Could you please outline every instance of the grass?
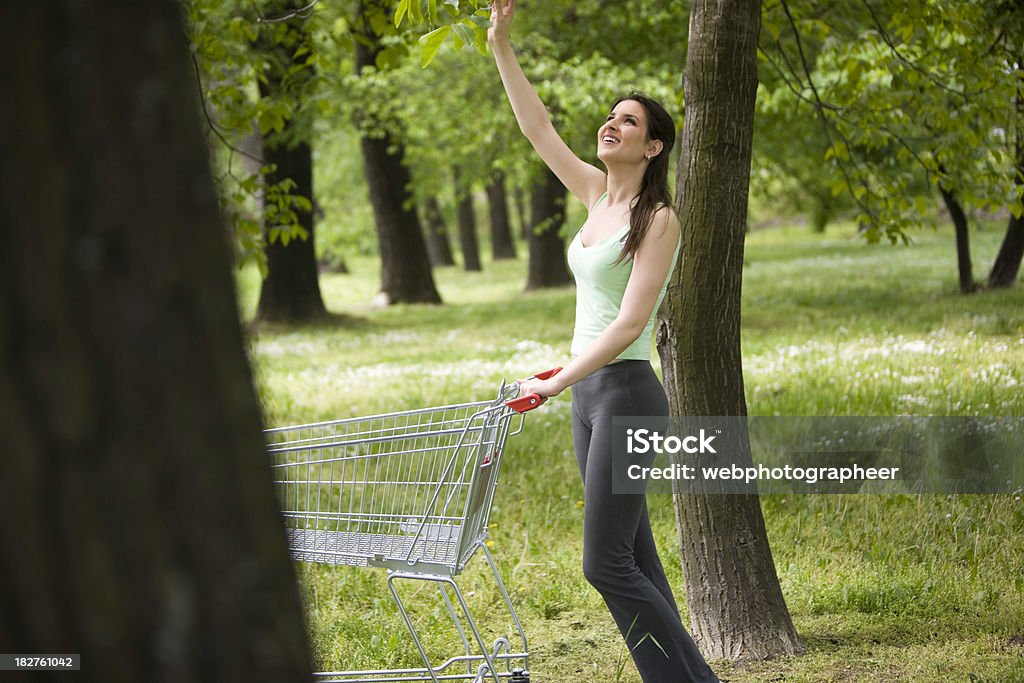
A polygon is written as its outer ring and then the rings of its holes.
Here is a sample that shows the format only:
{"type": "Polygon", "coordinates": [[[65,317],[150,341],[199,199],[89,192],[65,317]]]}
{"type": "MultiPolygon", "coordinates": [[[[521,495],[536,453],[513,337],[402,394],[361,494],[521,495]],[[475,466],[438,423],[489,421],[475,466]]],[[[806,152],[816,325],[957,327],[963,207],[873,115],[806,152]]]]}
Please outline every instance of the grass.
{"type": "MultiPolygon", "coordinates": [[[[748,238],[744,283],[743,341],[745,382],[752,415],[1024,415],[1024,288],[958,295],[952,235],[921,233],[912,246],[863,245],[847,227],[820,236],[792,227],[755,232],[748,238]]],[[[1024,681],[1024,503],[1019,496],[807,496],[765,496],[761,500],[780,582],[807,654],[742,665],[712,662],[724,680],[746,683],[777,681],[1024,681]]],[[[450,267],[435,272],[444,306],[368,307],[379,283],[376,262],[351,258],[349,275],[324,275],[320,281],[328,307],[344,318],[298,329],[251,325],[251,354],[269,423],[283,424],[414,408],[490,397],[501,379],[520,377],[565,361],[573,315],[572,289],[524,293],[525,261],[485,263],[485,272],[469,274],[450,267]]],[[[493,510],[492,550],[531,640],[531,669],[537,681],[613,681],[623,644],[599,596],[586,584],[581,572],[582,491],[570,446],[568,397],[563,395],[528,417],[525,432],[511,440],[493,510]]],[[[318,669],[420,665],[380,571],[300,565],[299,572],[318,669]]],[[[433,586],[404,586],[430,652],[455,655],[460,645],[433,586]]],[[[649,506],[666,570],[682,604],[684,595],[671,498],[652,495],[649,506]]],[[[495,634],[510,631],[479,560],[459,578],[484,628],[495,634]]],[[[993,229],[972,235],[980,275],[992,260],[1002,233],[993,229]]],[[[257,292],[254,272],[239,276],[243,312],[251,317],[257,292]]],[[[640,681],[630,663],[620,680],[640,681]]]]}

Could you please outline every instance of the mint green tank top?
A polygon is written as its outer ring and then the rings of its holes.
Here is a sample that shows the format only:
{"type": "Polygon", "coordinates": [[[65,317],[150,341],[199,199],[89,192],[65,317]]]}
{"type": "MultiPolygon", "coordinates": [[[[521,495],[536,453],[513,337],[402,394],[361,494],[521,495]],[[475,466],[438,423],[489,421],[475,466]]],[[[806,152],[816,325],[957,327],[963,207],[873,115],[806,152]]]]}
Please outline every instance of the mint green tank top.
{"type": "MultiPolygon", "coordinates": [[[[577,288],[575,325],[570,352],[575,356],[583,352],[618,316],[626,286],[632,271],[633,259],[627,258],[616,264],[630,227],[628,223],[613,234],[588,247],[583,245],[580,235],[582,229],[576,233],[568,248],[567,261],[575,279],[577,288]]],[[[670,270],[663,284],[650,318],[640,336],[616,358],[623,359],[650,360],[651,342],[655,318],[666,292],[668,282],[678,257],[679,247],[677,243],[670,270]]],[[[595,203],[594,209],[607,197],[606,193],[595,203]]]]}

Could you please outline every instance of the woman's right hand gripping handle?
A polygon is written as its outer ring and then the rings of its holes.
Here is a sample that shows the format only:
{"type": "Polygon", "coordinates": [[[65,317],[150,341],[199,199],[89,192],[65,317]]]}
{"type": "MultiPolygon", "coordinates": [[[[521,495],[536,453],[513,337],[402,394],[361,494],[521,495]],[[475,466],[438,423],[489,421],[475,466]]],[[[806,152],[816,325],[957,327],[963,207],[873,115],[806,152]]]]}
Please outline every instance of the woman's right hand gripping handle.
{"type": "MultiPolygon", "coordinates": [[[[504,402],[506,406],[519,413],[525,413],[543,404],[548,397],[533,393],[509,400],[504,402]]],[[[543,380],[552,377],[561,371],[562,367],[556,367],[549,370],[535,374],[532,378],[543,380]]]]}

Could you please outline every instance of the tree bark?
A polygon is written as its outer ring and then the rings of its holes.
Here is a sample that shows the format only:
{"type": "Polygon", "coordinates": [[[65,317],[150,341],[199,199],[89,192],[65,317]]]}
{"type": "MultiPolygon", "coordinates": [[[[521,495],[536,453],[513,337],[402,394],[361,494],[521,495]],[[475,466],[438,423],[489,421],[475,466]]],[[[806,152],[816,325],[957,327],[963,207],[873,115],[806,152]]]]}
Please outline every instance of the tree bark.
{"type": "Polygon", "coordinates": [[[436,197],[430,197],[424,204],[423,213],[426,230],[426,245],[430,264],[435,267],[444,266],[451,266],[455,264],[448,235],[447,226],[445,222],[442,210],[436,197]]]}
{"type": "Polygon", "coordinates": [[[464,262],[464,270],[469,271],[482,271],[481,265],[477,234],[477,229],[472,197],[471,188],[462,186],[460,170],[456,167],[454,171],[455,189],[460,245],[464,262]]]}
{"type": "MultiPolygon", "coordinates": [[[[308,235],[305,239],[294,238],[285,243],[280,239],[268,241],[264,249],[267,261],[267,277],[263,280],[257,311],[257,318],[264,321],[293,323],[314,320],[326,315],[318,280],[318,267],[315,251],[313,212],[294,207],[299,223],[308,235]]],[[[267,163],[276,165],[276,169],[265,177],[268,184],[276,184],[287,177],[297,184],[289,193],[313,199],[311,147],[306,143],[300,143],[291,148],[264,142],[264,158],[267,163]]],[[[265,232],[271,226],[264,225],[265,232]]]]}
{"type": "MultiPolygon", "coordinates": [[[[761,3],[735,0],[695,0],[691,9],[688,53],[685,70],[685,117],[677,182],[677,208],[682,228],[683,251],[660,314],[658,342],[672,414],[683,416],[746,416],[740,344],[741,285],[757,73],[757,50],[761,3]]],[[[757,495],[677,495],[675,501],[691,628],[700,650],[709,658],[756,659],[802,651],[781,592],[757,495]]],[[[750,458],[749,439],[744,435],[739,444],[750,458]]]]}
{"type": "Polygon", "coordinates": [[[554,174],[546,166],[533,187],[531,198],[531,229],[528,236],[529,262],[526,291],[542,288],[564,286],[573,282],[566,264],[564,240],[560,234],[565,218],[566,189],[554,174]]]}
{"type": "Polygon", "coordinates": [[[227,245],[199,120],[200,106],[177,1],[139,3],[6,3],[0,6],[0,38],[19,58],[0,63],[0,286],[0,427],[5,439],[0,469],[0,643],[4,652],[81,654],[82,668],[69,677],[81,682],[311,681],[302,612],[265,454],[258,404],[244,350],[227,245]]]}
{"type": "Polygon", "coordinates": [[[507,259],[514,259],[516,255],[509,219],[508,205],[503,174],[497,174],[488,185],[486,189],[488,197],[490,213],[490,224],[493,260],[507,259]]]}
{"type": "MultiPolygon", "coordinates": [[[[411,193],[411,175],[404,163],[404,147],[385,132],[372,137],[364,132],[360,138],[369,195],[374,214],[382,266],[381,302],[386,304],[405,303],[440,303],[441,299],[436,288],[427,254],[421,226],[411,193]]],[[[377,37],[371,32],[363,38],[373,43],[372,48],[356,40],[356,65],[358,71],[375,63],[375,55],[378,49],[377,37]]]]}
{"type": "Polygon", "coordinates": [[[939,189],[944,202],[950,214],[955,230],[960,291],[966,294],[973,293],[978,289],[974,280],[972,262],[970,252],[970,247],[967,217],[963,208],[952,191],[940,185],[939,189]]]}
{"type": "MultiPolygon", "coordinates": [[[[306,238],[273,239],[269,232],[273,227],[265,220],[267,275],[262,284],[256,318],[265,321],[295,323],[323,317],[326,313],[318,282],[319,271],[315,253],[314,222],[312,212],[293,206],[301,228],[307,232],[306,238]]],[[[298,45],[310,43],[304,21],[288,26],[291,42],[283,44],[284,38],[275,39],[276,25],[263,24],[256,45],[267,61],[266,81],[259,81],[260,97],[271,99],[289,97],[302,100],[309,96],[309,85],[312,80],[311,67],[302,66],[293,56],[298,45]],[[285,88],[285,80],[291,85],[285,88]]],[[[263,159],[276,167],[265,179],[270,186],[289,178],[296,184],[288,193],[304,197],[313,203],[312,155],[309,140],[311,133],[311,123],[293,118],[287,122],[282,132],[270,134],[263,139],[263,159]]],[[[267,205],[264,197],[264,217],[267,205]]]]}
{"type": "Polygon", "coordinates": [[[1017,278],[1024,255],[1024,215],[1019,217],[1011,215],[1008,225],[1007,230],[988,279],[988,287],[993,288],[1007,288],[1013,285],[1017,278]]]}

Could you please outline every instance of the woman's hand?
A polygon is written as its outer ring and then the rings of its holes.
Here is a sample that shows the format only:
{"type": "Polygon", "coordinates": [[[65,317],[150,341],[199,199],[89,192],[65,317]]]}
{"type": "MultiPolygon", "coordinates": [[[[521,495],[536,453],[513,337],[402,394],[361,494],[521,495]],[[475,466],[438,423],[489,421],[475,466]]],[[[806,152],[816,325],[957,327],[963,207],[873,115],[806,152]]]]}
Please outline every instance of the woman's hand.
{"type": "Polygon", "coordinates": [[[488,30],[488,42],[492,44],[498,41],[509,41],[511,23],[515,12],[515,0],[493,0],[490,21],[492,25],[488,30]]]}
{"type": "Polygon", "coordinates": [[[543,380],[532,378],[517,380],[520,389],[519,393],[519,397],[537,394],[543,397],[551,397],[556,396],[563,391],[565,388],[557,374],[549,379],[543,380]]]}

